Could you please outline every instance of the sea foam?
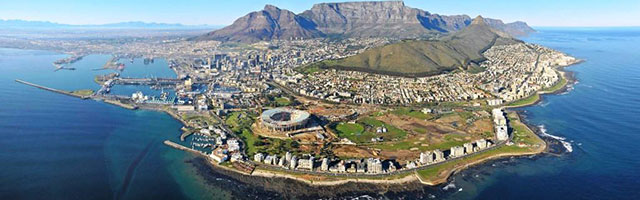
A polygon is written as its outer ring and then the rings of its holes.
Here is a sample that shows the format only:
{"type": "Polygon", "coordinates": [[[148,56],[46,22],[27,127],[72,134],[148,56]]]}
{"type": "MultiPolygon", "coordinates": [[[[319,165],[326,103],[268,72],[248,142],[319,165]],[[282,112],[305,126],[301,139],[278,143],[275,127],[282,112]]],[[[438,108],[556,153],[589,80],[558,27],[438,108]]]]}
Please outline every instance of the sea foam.
{"type": "Polygon", "coordinates": [[[573,148],[570,142],[565,141],[566,139],[566,138],[554,135],[549,134],[546,129],[544,125],[539,125],[538,127],[542,134],[542,136],[549,137],[557,140],[560,141],[567,151],[568,152],[572,152],[573,150],[573,148]]]}

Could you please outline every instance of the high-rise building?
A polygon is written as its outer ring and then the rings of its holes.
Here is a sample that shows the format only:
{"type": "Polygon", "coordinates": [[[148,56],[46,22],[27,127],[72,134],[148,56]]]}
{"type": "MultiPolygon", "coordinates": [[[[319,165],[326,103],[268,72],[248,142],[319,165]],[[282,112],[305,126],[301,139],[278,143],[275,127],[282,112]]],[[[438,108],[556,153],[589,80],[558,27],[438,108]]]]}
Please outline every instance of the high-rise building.
{"type": "Polygon", "coordinates": [[[455,147],[451,147],[450,151],[450,155],[449,156],[453,158],[463,156],[464,154],[464,148],[460,146],[453,146],[455,147]]]}
{"type": "Polygon", "coordinates": [[[329,163],[328,158],[323,158],[322,161],[320,169],[323,171],[328,171],[329,167],[329,163]]]}
{"type": "Polygon", "coordinates": [[[367,161],[367,173],[374,173],[372,174],[382,173],[382,163],[379,159],[375,158],[369,158],[367,161]]]}
{"type": "Polygon", "coordinates": [[[464,153],[469,154],[474,152],[473,145],[472,143],[466,143],[463,145],[464,149],[464,153]]]}

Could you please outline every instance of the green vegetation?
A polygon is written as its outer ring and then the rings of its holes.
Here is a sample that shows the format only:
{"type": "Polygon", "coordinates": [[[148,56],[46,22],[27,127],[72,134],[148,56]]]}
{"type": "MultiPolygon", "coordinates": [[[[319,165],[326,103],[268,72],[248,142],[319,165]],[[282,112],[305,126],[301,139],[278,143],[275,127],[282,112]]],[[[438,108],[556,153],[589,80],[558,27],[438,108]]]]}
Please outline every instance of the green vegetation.
{"type": "Polygon", "coordinates": [[[440,143],[434,144],[427,146],[422,146],[421,143],[414,143],[417,141],[411,140],[407,140],[399,142],[382,143],[378,144],[371,145],[371,147],[384,150],[408,150],[412,148],[417,148],[421,151],[435,150],[436,149],[445,150],[449,149],[454,146],[461,146],[465,143],[470,142],[467,140],[465,140],[463,136],[455,134],[445,135],[445,141],[440,143]]]}
{"type": "Polygon", "coordinates": [[[236,134],[245,142],[246,146],[246,153],[249,155],[253,155],[257,151],[255,143],[259,140],[258,136],[257,136],[252,133],[250,128],[254,121],[254,116],[248,114],[244,112],[233,112],[226,118],[225,123],[230,127],[232,131],[236,134]]]}
{"type": "Polygon", "coordinates": [[[256,153],[260,152],[272,154],[283,154],[288,151],[291,152],[295,152],[295,149],[299,147],[298,142],[289,139],[285,140],[269,138],[265,138],[254,134],[251,130],[251,126],[255,119],[255,115],[244,112],[234,112],[229,115],[225,121],[230,126],[231,130],[235,133],[245,142],[246,146],[246,152],[248,156],[252,156],[256,153]]]}
{"type": "Polygon", "coordinates": [[[303,74],[312,74],[316,72],[321,71],[329,67],[329,65],[331,65],[335,63],[335,61],[331,60],[326,60],[324,61],[312,63],[302,67],[296,68],[296,71],[303,74]]]}
{"type": "Polygon", "coordinates": [[[554,85],[548,88],[546,88],[542,91],[549,92],[553,92],[557,91],[561,89],[568,83],[567,79],[562,76],[558,76],[560,77],[560,80],[554,85]]]}
{"type": "Polygon", "coordinates": [[[370,142],[372,138],[382,137],[386,140],[390,140],[399,139],[405,138],[407,134],[405,131],[398,128],[394,126],[375,119],[371,117],[365,117],[354,123],[341,123],[337,124],[332,128],[335,130],[339,137],[348,139],[356,143],[366,143],[370,142]],[[385,127],[388,131],[385,133],[376,133],[377,127],[385,127]]]}
{"type": "Polygon", "coordinates": [[[427,133],[427,130],[423,128],[415,128],[412,130],[418,133],[425,134],[427,133]]]}
{"type": "Polygon", "coordinates": [[[276,105],[279,107],[284,106],[288,106],[292,104],[290,103],[292,103],[290,99],[285,97],[278,97],[276,98],[275,99],[276,105]]]}
{"type": "Polygon", "coordinates": [[[257,149],[255,143],[259,140],[259,136],[254,135],[249,129],[243,129],[239,135],[239,136],[245,143],[247,147],[246,148],[246,153],[249,155],[254,155],[257,151],[257,149]]]}
{"type": "Polygon", "coordinates": [[[429,114],[426,114],[420,111],[411,109],[412,108],[398,108],[394,110],[391,113],[398,115],[403,115],[411,117],[426,120],[426,119],[430,119],[433,117],[429,114]]]}
{"type": "Polygon", "coordinates": [[[248,129],[253,124],[255,117],[254,115],[246,113],[247,112],[231,112],[225,121],[227,125],[229,125],[234,132],[239,133],[244,129],[248,129]]]}
{"type": "Polygon", "coordinates": [[[478,23],[475,23],[464,29],[440,40],[404,40],[396,43],[369,49],[359,54],[338,60],[323,61],[313,66],[324,68],[330,68],[361,71],[393,75],[412,76],[426,76],[439,74],[453,71],[459,69],[467,69],[474,72],[478,72],[482,70],[471,63],[485,60],[481,53],[495,44],[509,44],[519,42],[510,38],[502,37],[496,33],[487,25],[481,19],[477,19],[478,23]]]}
{"type": "Polygon", "coordinates": [[[191,121],[199,121],[204,122],[209,125],[217,124],[220,122],[214,118],[210,116],[201,115],[197,114],[183,114],[185,115],[181,115],[181,116],[183,120],[188,122],[191,121]]]}
{"type": "Polygon", "coordinates": [[[515,107],[519,106],[523,106],[532,104],[536,102],[540,99],[540,95],[536,93],[526,98],[518,100],[507,105],[510,106],[515,107]]]}
{"type": "Polygon", "coordinates": [[[82,90],[77,90],[70,92],[73,94],[81,96],[88,96],[93,94],[94,92],[94,90],[88,89],[80,89],[82,90]]]}
{"type": "Polygon", "coordinates": [[[349,135],[358,135],[364,132],[364,127],[361,125],[357,123],[341,123],[336,126],[336,130],[342,135],[342,134],[349,135]]]}
{"type": "Polygon", "coordinates": [[[533,145],[538,144],[542,142],[540,138],[535,135],[532,132],[526,125],[520,122],[517,118],[511,117],[509,119],[509,125],[512,129],[512,141],[517,144],[519,143],[523,143],[527,145],[533,145]]]}
{"type": "Polygon", "coordinates": [[[472,67],[469,67],[469,69],[467,69],[467,72],[474,74],[482,72],[486,70],[484,67],[476,66],[472,67]]]}

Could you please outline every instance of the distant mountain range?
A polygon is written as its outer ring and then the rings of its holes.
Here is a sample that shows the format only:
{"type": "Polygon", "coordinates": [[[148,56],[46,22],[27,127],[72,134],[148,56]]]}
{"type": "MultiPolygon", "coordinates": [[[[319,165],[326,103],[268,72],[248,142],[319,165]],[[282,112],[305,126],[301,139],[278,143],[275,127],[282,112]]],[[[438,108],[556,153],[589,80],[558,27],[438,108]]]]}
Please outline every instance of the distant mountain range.
{"type": "MultiPolygon", "coordinates": [[[[495,45],[510,44],[519,43],[520,41],[503,32],[493,29],[486,21],[488,20],[478,16],[465,28],[450,35],[448,35],[436,41],[432,40],[427,41],[421,40],[408,40],[366,50],[362,53],[342,59],[334,60],[326,60],[306,66],[306,68],[331,68],[335,69],[359,71],[392,75],[417,77],[434,75],[458,69],[463,70],[479,70],[479,63],[487,59],[481,54],[485,51],[495,45]]],[[[302,71],[307,70],[303,68],[302,71]]]]}
{"type": "Polygon", "coordinates": [[[157,23],[151,23],[136,21],[115,23],[95,25],[77,25],[63,24],[45,21],[38,21],[16,20],[0,20],[0,28],[5,29],[53,29],[76,28],[99,29],[195,29],[214,28],[218,28],[221,26],[209,25],[187,25],[179,24],[157,23]]]}
{"type": "MultiPolygon", "coordinates": [[[[384,37],[407,38],[419,38],[431,35],[435,33],[447,33],[459,31],[470,25],[473,19],[466,15],[454,15],[450,16],[433,14],[423,10],[406,6],[402,1],[376,1],[372,2],[325,3],[316,4],[310,9],[299,14],[267,4],[262,11],[252,12],[238,19],[231,25],[196,38],[193,40],[212,40],[242,42],[253,42],[278,39],[328,37],[384,37]]],[[[486,18],[484,22],[493,28],[512,35],[522,35],[536,31],[523,22],[504,23],[500,20],[486,18]]]]}

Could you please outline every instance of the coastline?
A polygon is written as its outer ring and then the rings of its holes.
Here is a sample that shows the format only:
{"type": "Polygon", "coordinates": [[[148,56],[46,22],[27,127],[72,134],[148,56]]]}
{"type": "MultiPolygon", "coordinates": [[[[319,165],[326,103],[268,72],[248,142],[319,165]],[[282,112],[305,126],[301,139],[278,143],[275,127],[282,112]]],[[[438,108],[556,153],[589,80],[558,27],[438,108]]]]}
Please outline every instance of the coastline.
{"type": "MultiPolygon", "coordinates": [[[[339,185],[343,185],[349,183],[365,183],[391,185],[396,184],[400,184],[410,182],[418,182],[424,185],[433,186],[439,185],[448,182],[449,178],[464,169],[490,161],[507,157],[517,157],[535,155],[549,151],[550,145],[547,141],[543,139],[535,127],[523,120],[520,112],[514,111],[518,118],[518,121],[524,125],[532,133],[537,137],[544,142],[544,148],[538,148],[534,151],[526,152],[508,152],[495,154],[465,163],[461,165],[457,165],[441,172],[435,180],[424,180],[416,172],[408,172],[399,178],[385,179],[347,178],[339,180],[330,180],[328,181],[304,179],[291,174],[260,169],[256,169],[251,175],[266,178],[271,178],[275,177],[293,180],[314,186],[339,185]]],[[[585,60],[578,60],[565,66],[560,66],[555,68],[565,81],[559,88],[548,91],[539,91],[534,94],[541,96],[549,94],[556,94],[561,93],[567,90],[568,86],[576,82],[573,72],[565,71],[564,68],[583,62],[585,60]]],[[[504,108],[508,110],[515,108],[520,108],[535,105],[543,100],[540,98],[534,102],[516,106],[505,106],[504,108]]]]}
{"type": "MultiPolygon", "coordinates": [[[[520,100],[517,100],[509,103],[504,106],[505,109],[520,108],[535,105],[542,101],[545,95],[554,94],[559,94],[565,92],[568,88],[568,86],[574,84],[577,80],[575,77],[574,72],[566,71],[565,68],[582,63],[584,60],[579,59],[565,66],[559,66],[554,69],[559,73],[560,73],[561,77],[565,80],[561,87],[553,90],[546,90],[544,89],[536,92],[530,96],[522,99],[530,98],[532,96],[538,96],[535,101],[519,105],[510,105],[520,100]]],[[[555,85],[550,88],[556,87],[555,85]]]]}
{"type": "MultiPolygon", "coordinates": [[[[359,183],[389,185],[396,185],[414,182],[429,186],[436,186],[448,182],[451,177],[467,168],[502,158],[527,156],[540,154],[548,151],[550,145],[541,136],[531,125],[522,120],[521,113],[514,111],[518,118],[518,121],[524,125],[528,131],[532,133],[545,144],[542,148],[538,148],[534,151],[516,152],[509,152],[494,154],[464,163],[455,166],[444,170],[433,180],[425,180],[418,175],[418,171],[410,171],[405,174],[399,175],[389,176],[390,178],[384,178],[376,179],[359,177],[349,178],[340,177],[338,180],[311,180],[299,177],[294,174],[257,168],[250,174],[248,174],[209,162],[212,167],[219,168],[229,172],[236,172],[245,175],[267,179],[276,178],[281,178],[303,183],[310,186],[327,186],[344,185],[350,183],[359,183]]],[[[568,85],[572,84],[576,81],[571,72],[564,71],[564,68],[582,62],[582,60],[579,60],[566,66],[555,68],[566,81],[562,86],[555,90],[551,91],[538,91],[535,95],[557,94],[565,91],[568,85]]],[[[505,106],[505,109],[517,108],[535,105],[542,100],[540,97],[536,102],[528,104],[516,106],[505,106]]],[[[187,124],[175,113],[164,110],[168,114],[185,125],[187,124]]],[[[199,153],[208,160],[206,155],[199,153]]],[[[477,155],[482,157],[482,154],[477,155]]]]}
{"type": "MultiPolygon", "coordinates": [[[[256,169],[253,173],[248,174],[230,167],[222,166],[215,163],[205,154],[186,148],[181,148],[173,147],[180,150],[196,153],[206,159],[211,167],[222,169],[229,172],[268,179],[273,178],[282,178],[305,183],[311,186],[327,186],[344,185],[350,183],[361,183],[387,185],[396,185],[411,182],[417,182],[424,185],[434,186],[448,182],[449,178],[453,175],[469,167],[484,163],[488,161],[506,157],[523,156],[539,154],[547,150],[548,144],[544,148],[538,151],[530,152],[515,152],[499,153],[458,165],[444,170],[433,180],[424,180],[417,173],[417,171],[409,171],[401,175],[392,175],[380,179],[359,177],[351,178],[341,178],[338,180],[310,180],[298,177],[292,174],[284,172],[277,172],[260,169],[256,169]]],[[[560,88],[550,91],[539,91],[534,94],[536,95],[555,94],[566,91],[568,85],[575,83],[575,79],[570,72],[564,71],[564,68],[584,61],[578,60],[566,66],[557,67],[556,69],[566,81],[560,88]]],[[[65,91],[61,92],[55,89],[49,89],[43,86],[32,84],[27,84],[35,87],[84,99],[102,100],[106,103],[133,110],[139,108],[136,106],[122,103],[118,101],[81,96],[65,91]]],[[[173,118],[181,122],[185,126],[189,126],[176,112],[168,109],[152,108],[143,107],[142,109],[148,109],[167,113],[173,118]]],[[[543,98],[539,98],[536,102],[515,106],[505,106],[506,109],[524,107],[534,105],[540,102],[543,98]]],[[[533,131],[530,125],[521,121],[526,125],[527,129],[540,138],[540,136],[537,132],[533,131]]],[[[165,144],[172,146],[166,140],[165,144]]]]}
{"type": "MultiPolygon", "coordinates": [[[[378,178],[380,179],[362,177],[348,178],[341,177],[339,180],[310,180],[298,177],[289,173],[283,172],[278,172],[261,169],[256,169],[253,173],[249,174],[223,166],[211,162],[207,155],[200,152],[194,151],[187,148],[178,148],[169,144],[165,141],[166,144],[180,150],[192,152],[204,157],[212,167],[224,169],[225,171],[239,173],[245,175],[267,178],[283,178],[305,183],[311,186],[343,185],[349,183],[360,183],[388,185],[401,184],[409,182],[418,182],[424,185],[433,186],[446,183],[451,176],[471,166],[477,165],[492,160],[506,157],[519,156],[524,156],[538,154],[544,152],[548,146],[541,150],[533,152],[513,152],[501,153],[492,155],[460,165],[456,165],[452,168],[444,170],[433,180],[423,180],[417,173],[417,171],[409,171],[404,174],[389,176],[391,178],[378,178]]],[[[567,72],[562,71],[561,74],[567,81],[559,90],[549,91],[540,91],[536,95],[558,93],[566,90],[567,86],[576,80],[571,76],[567,76],[567,72]]],[[[174,111],[166,109],[150,108],[143,108],[167,113],[171,117],[180,122],[185,126],[189,125],[174,111]]],[[[139,108],[136,106],[125,104],[115,101],[105,99],[104,102],[131,110],[139,108]]],[[[516,108],[534,105],[541,100],[539,100],[535,103],[512,107],[504,107],[507,108],[516,108]]],[[[523,122],[530,131],[540,138],[539,134],[532,130],[530,125],[523,122]]],[[[71,96],[82,98],[76,95],[71,96]]],[[[100,99],[92,98],[96,100],[102,100],[100,99]]],[[[562,70],[562,67],[557,70],[562,70]]]]}

